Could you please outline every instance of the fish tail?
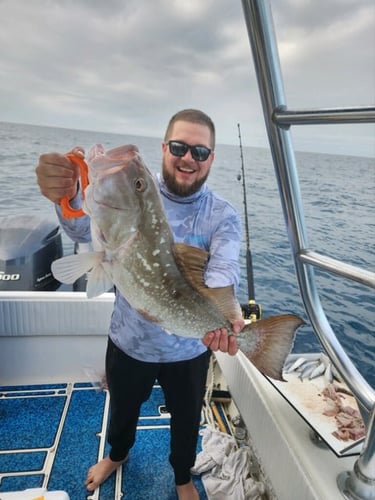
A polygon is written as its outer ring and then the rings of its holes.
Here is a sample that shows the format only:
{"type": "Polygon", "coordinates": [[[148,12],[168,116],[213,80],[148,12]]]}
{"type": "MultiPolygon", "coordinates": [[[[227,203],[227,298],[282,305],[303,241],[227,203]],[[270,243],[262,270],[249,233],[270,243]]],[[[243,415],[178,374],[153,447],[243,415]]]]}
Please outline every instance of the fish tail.
{"type": "Polygon", "coordinates": [[[293,346],[296,331],[304,322],[300,317],[290,314],[285,314],[271,317],[257,321],[245,326],[238,338],[238,343],[239,347],[246,356],[256,367],[259,371],[268,376],[277,380],[284,380],[282,376],[282,372],[285,361],[293,346]]]}

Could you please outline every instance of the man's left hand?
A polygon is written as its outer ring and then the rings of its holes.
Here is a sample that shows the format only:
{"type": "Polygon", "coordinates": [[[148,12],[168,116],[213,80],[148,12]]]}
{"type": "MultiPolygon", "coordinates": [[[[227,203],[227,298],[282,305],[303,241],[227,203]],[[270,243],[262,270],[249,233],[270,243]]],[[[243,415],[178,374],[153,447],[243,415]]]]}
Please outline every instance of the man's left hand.
{"type": "MultiPolygon", "coordinates": [[[[232,334],[228,336],[228,332],[226,328],[221,328],[213,331],[207,332],[202,339],[203,344],[207,347],[214,351],[219,351],[232,355],[236,354],[238,350],[238,344],[237,346],[236,336],[232,334]]],[[[239,319],[232,324],[232,328],[234,333],[239,333],[243,327],[244,323],[243,319],[239,319]]]]}

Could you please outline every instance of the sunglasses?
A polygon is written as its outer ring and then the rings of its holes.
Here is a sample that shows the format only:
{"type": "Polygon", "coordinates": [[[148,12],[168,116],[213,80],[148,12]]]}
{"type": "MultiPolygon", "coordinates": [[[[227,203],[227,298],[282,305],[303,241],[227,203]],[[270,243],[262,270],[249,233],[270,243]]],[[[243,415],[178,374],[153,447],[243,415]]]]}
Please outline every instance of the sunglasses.
{"type": "Polygon", "coordinates": [[[206,161],[211,153],[211,149],[205,146],[201,145],[197,145],[191,146],[183,142],[179,141],[172,140],[167,142],[168,147],[171,154],[177,157],[181,157],[185,156],[188,150],[190,150],[192,158],[196,161],[206,161]]]}

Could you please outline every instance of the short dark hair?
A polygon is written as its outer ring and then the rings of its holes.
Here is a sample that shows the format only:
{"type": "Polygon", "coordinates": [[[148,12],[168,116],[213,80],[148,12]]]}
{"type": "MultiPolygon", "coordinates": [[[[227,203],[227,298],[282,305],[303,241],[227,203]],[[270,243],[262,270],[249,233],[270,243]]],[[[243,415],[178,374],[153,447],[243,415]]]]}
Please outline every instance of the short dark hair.
{"type": "Polygon", "coordinates": [[[201,111],[196,109],[185,109],[180,111],[173,115],[168,124],[164,139],[166,143],[169,138],[170,134],[174,124],[178,121],[183,121],[205,125],[209,128],[211,135],[211,146],[213,150],[215,146],[215,126],[212,120],[208,115],[201,111]]]}

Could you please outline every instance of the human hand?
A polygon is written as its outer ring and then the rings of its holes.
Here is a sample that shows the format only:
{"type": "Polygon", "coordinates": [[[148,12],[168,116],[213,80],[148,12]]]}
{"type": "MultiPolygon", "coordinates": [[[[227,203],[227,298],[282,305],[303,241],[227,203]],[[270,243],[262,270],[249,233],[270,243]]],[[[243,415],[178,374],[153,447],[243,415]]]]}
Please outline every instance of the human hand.
{"type": "MultiPolygon", "coordinates": [[[[207,332],[202,339],[203,344],[207,347],[214,351],[219,351],[232,355],[236,354],[238,350],[238,347],[235,335],[228,335],[228,330],[225,328],[221,328],[213,331],[207,332]]],[[[234,333],[239,333],[242,329],[244,325],[244,320],[242,318],[235,320],[232,324],[232,329],[234,333]]]]}
{"type": "MultiPolygon", "coordinates": [[[[38,165],[35,170],[37,176],[37,180],[41,193],[51,201],[58,204],[64,198],[72,199],[76,194],[78,189],[77,185],[79,178],[79,167],[71,162],[65,155],[57,153],[45,153],[40,156],[38,165]]],[[[84,150],[80,147],[74,147],[71,152],[84,158],[84,150]]]]}

